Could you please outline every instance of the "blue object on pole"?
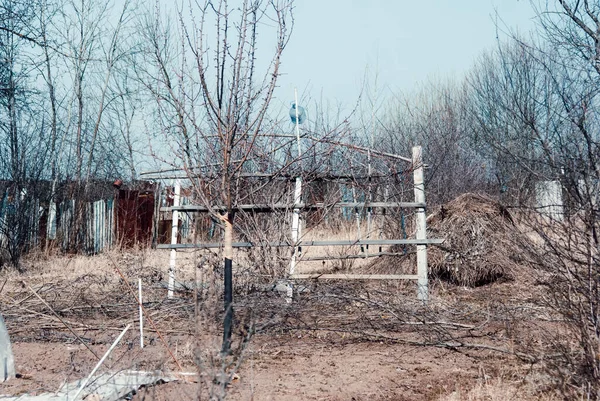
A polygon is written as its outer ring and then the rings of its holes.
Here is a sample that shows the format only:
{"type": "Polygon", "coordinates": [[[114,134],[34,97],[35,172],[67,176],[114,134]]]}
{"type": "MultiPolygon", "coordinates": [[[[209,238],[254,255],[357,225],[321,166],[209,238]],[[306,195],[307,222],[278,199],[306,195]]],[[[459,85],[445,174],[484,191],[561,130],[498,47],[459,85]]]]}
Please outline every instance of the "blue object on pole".
{"type": "Polygon", "coordinates": [[[298,117],[298,124],[302,124],[305,120],[306,118],[306,114],[304,109],[302,106],[298,106],[294,103],[293,102],[289,113],[292,123],[296,124],[296,114],[298,117]]]}

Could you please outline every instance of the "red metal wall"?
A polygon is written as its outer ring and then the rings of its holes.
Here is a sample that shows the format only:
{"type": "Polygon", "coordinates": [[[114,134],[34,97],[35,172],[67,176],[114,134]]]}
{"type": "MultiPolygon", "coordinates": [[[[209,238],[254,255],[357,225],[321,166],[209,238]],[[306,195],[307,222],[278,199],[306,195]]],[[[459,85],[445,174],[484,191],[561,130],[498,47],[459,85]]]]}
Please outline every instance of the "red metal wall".
{"type": "Polygon", "coordinates": [[[154,212],[154,194],[150,191],[126,190],[119,190],[118,195],[116,212],[117,216],[117,241],[122,246],[129,247],[138,244],[146,246],[150,244],[152,239],[152,231],[154,212]]]}

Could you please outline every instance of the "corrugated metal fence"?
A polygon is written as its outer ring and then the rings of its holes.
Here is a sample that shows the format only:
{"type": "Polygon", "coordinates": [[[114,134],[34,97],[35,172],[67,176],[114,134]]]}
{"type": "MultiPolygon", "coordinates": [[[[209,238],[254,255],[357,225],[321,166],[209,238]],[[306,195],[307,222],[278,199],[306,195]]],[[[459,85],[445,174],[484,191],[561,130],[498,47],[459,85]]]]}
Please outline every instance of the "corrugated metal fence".
{"type": "Polygon", "coordinates": [[[50,201],[43,205],[38,199],[27,199],[27,210],[24,202],[18,203],[10,198],[7,191],[0,200],[0,250],[13,246],[9,241],[19,241],[19,246],[25,251],[34,247],[47,245],[60,247],[64,251],[84,252],[90,254],[98,253],[117,245],[127,247],[137,245],[150,245],[154,223],[154,192],[149,190],[144,191],[134,190],[120,190],[114,192],[114,196],[87,202],[68,199],[58,202],[50,201]],[[25,233],[16,236],[16,232],[25,233]]]}
{"type": "Polygon", "coordinates": [[[82,245],[86,253],[98,253],[111,247],[115,242],[116,229],[114,215],[114,199],[103,199],[92,202],[87,202],[82,205],[81,217],[77,217],[76,201],[71,199],[58,203],[50,202],[47,215],[46,238],[50,241],[55,241],[65,250],[76,249],[82,245]]]}

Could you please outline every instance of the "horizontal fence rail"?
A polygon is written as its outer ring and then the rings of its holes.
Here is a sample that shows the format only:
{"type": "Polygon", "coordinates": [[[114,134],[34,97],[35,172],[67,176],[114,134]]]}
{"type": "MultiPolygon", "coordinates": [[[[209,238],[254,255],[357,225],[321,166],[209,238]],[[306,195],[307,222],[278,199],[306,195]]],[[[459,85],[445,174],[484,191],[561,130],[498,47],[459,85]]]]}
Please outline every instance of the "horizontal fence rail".
{"type": "MultiPolygon", "coordinates": [[[[303,209],[343,208],[422,208],[426,207],[426,203],[412,202],[341,202],[332,204],[322,203],[307,204],[305,203],[293,204],[283,204],[279,203],[273,204],[245,204],[233,206],[232,209],[236,210],[253,211],[291,210],[296,208],[303,209]]],[[[226,211],[226,206],[209,207],[198,205],[182,205],[178,206],[161,207],[160,212],[167,212],[178,211],[191,212],[226,211]]]]}
{"type": "Polygon", "coordinates": [[[314,273],[310,274],[294,274],[290,275],[290,279],[341,279],[364,280],[414,280],[418,279],[418,275],[382,274],[345,274],[341,273],[335,274],[325,274],[314,273]]]}
{"type": "Polygon", "coordinates": [[[333,255],[309,256],[310,257],[303,256],[299,259],[304,262],[313,261],[329,261],[340,260],[363,259],[374,258],[384,256],[404,256],[410,253],[407,251],[403,251],[399,252],[372,252],[349,255],[331,256],[333,255]]]}
{"type": "MultiPolygon", "coordinates": [[[[444,239],[437,239],[429,238],[427,239],[406,239],[384,240],[343,240],[321,241],[300,241],[296,243],[286,242],[267,242],[263,243],[259,242],[235,242],[231,245],[235,248],[270,247],[304,247],[335,246],[352,246],[375,245],[439,245],[443,243],[444,239]]],[[[219,242],[218,243],[174,244],[158,244],[157,249],[213,249],[223,247],[223,243],[219,242]]]]}

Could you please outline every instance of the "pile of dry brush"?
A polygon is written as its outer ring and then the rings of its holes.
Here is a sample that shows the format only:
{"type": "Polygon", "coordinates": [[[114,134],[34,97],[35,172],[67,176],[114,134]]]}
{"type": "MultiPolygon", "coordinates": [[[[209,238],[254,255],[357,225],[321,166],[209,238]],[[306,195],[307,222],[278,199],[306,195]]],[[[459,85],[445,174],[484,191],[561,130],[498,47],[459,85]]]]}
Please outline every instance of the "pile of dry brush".
{"type": "MultiPolygon", "coordinates": [[[[497,201],[483,195],[466,193],[435,209],[427,218],[428,238],[440,238],[445,240],[441,246],[428,246],[428,262],[431,276],[458,285],[474,287],[502,280],[511,280],[516,272],[525,262],[524,258],[529,240],[519,229],[511,213],[497,201]]],[[[400,255],[381,258],[373,263],[370,270],[377,271],[414,273],[415,265],[415,253],[402,254],[402,245],[393,246],[391,251],[400,255]]]]}
{"type": "Polygon", "coordinates": [[[430,271],[433,276],[459,285],[470,286],[484,285],[502,279],[512,279],[517,269],[524,264],[522,247],[526,246],[528,239],[521,233],[509,211],[497,201],[482,195],[468,193],[460,196],[435,210],[427,219],[429,237],[446,239],[440,247],[431,247],[428,256],[430,271]]]}

